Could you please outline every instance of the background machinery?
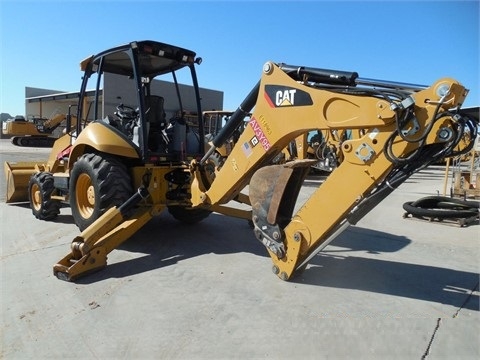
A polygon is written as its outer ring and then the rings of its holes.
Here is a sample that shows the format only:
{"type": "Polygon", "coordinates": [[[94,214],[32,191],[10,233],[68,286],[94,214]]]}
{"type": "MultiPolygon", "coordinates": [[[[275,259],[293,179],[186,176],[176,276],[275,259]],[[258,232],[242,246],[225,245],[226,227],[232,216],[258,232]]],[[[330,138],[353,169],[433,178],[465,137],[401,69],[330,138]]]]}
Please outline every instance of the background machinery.
{"type": "MultiPolygon", "coordinates": [[[[82,128],[81,122],[55,143],[50,158],[43,164],[6,164],[8,201],[29,199],[34,215],[41,219],[55,218],[61,202],[68,202],[81,233],[72,242],[70,252],[54,265],[54,274],[60,279],[71,280],[106,266],[107,254],[129,238],[155,215],[167,209],[178,220],[190,223],[200,221],[213,212],[246,219],[253,223],[255,237],[264,244],[272,260],[274,273],[286,281],[305,267],[308,261],[350,224],[354,224],[414,173],[443,158],[470,151],[476,136],[476,122],[461,112],[461,106],[468,92],[461,84],[450,78],[441,79],[430,86],[426,86],[360,78],[355,72],[329,70],[267,62],[263,67],[261,78],[223,127],[207,144],[195,68],[201,62],[192,51],[153,41],[138,41],[108,50],[84,60],[81,65],[84,72],[77,117],[82,120],[82,100],[89,81],[99,84],[103,73],[110,72],[132,78],[131,90],[136,93],[137,104],[119,104],[113,117],[101,113],[94,103],[95,120],[82,128]],[[314,160],[298,159],[279,164],[272,161],[297,138],[317,129],[325,133],[352,131],[352,136],[338,143],[341,160],[307,201],[294,213],[297,196],[314,160]],[[149,85],[153,78],[171,73],[176,83],[178,71],[189,69],[197,101],[198,127],[188,126],[180,111],[177,118],[167,120],[162,109],[163,101],[174,101],[151,93],[149,85]],[[472,142],[457,148],[466,130],[472,134],[472,142]],[[230,151],[220,151],[228,142],[230,151]]],[[[182,110],[180,95],[177,100],[182,110]]]]}
{"type": "Polygon", "coordinates": [[[341,145],[343,141],[348,140],[351,136],[352,130],[335,131],[323,130],[319,129],[299,136],[288,144],[286,149],[283,150],[283,158],[286,162],[298,159],[306,159],[317,160],[311,164],[311,172],[318,174],[327,174],[334,170],[342,160],[341,145]]]}
{"type": "MultiPolygon", "coordinates": [[[[478,136],[475,141],[475,146],[468,152],[459,156],[446,159],[445,182],[444,195],[446,195],[446,186],[449,175],[449,170],[452,170],[452,182],[450,190],[450,197],[461,197],[465,199],[480,199],[480,142],[478,136]]],[[[480,110],[479,107],[473,107],[462,110],[462,112],[479,121],[480,110]]],[[[471,141],[469,132],[465,135],[461,145],[465,146],[465,144],[471,141]]]]}
{"type": "MultiPolygon", "coordinates": [[[[65,124],[67,118],[67,114],[57,114],[48,119],[44,118],[34,118],[26,120],[23,116],[16,116],[14,119],[10,119],[2,123],[2,134],[12,136],[11,139],[13,145],[25,147],[52,147],[59,136],[55,136],[54,131],[63,123],[65,124]]],[[[72,117],[74,123],[71,125],[74,126],[76,118],[72,117]]]]}

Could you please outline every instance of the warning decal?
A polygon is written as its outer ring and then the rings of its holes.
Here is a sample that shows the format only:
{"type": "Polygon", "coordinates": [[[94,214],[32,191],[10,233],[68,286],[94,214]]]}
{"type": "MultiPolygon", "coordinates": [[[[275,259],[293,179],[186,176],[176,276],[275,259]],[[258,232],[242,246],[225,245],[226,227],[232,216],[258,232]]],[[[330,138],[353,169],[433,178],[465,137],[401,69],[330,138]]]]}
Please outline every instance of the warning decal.
{"type": "Polygon", "coordinates": [[[256,140],[262,145],[265,151],[267,151],[270,149],[271,145],[262,128],[258,122],[254,117],[252,117],[249,122],[249,124],[252,128],[256,136],[256,140]]]}

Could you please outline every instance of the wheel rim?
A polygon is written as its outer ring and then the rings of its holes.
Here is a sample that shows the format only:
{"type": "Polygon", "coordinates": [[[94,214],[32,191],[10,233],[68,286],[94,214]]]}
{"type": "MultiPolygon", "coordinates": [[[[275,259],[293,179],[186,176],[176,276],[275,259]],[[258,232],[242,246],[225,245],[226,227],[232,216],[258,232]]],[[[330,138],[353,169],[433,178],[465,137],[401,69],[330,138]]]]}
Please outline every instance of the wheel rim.
{"type": "Polygon", "coordinates": [[[41,195],[40,188],[38,184],[33,184],[31,187],[31,197],[32,206],[35,210],[39,211],[41,208],[41,195]]]}
{"type": "Polygon", "coordinates": [[[88,219],[92,214],[94,210],[95,204],[95,190],[93,185],[92,180],[88,174],[82,173],[78,178],[76,186],[76,197],[78,210],[80,214],[83,218],[88,219]]]}

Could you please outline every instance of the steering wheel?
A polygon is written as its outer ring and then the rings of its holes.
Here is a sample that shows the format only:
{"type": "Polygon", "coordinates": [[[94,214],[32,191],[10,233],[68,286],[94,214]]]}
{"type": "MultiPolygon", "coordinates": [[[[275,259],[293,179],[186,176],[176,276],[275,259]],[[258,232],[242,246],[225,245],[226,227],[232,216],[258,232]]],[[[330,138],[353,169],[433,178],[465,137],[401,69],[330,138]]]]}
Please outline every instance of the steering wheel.
{"type": "Polygon", "coordinates": [[[123,105],[125,104],[121,104],[116,107],[117,112],[116,110],[115,116],[116,114],[120,119],[125,120],[129,120],[137,118],[138,111],[129,106],[123,105]]]}

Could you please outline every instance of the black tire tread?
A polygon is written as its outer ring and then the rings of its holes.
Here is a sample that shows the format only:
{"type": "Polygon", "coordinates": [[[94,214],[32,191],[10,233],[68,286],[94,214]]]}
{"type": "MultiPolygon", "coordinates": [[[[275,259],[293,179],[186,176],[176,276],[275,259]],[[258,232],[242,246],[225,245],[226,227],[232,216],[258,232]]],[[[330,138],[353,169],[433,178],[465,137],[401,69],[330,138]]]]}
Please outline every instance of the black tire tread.
{"type": "Polygon", "coordinates": [[[97,219],[110,208],[114,206],[121,206],[133,193],[133,191],[127,167],[116,157],[104,154],[86,153],[79,158],[72,169],[72,174],[76,171],[75,167],[91,168],[93,175],[93,180],[98,188],[98,211],[92,217],[86,221],[79,215],[77,210],[74,209],[75,201],[72,204],[72,199],[76,196],[71,193],[71,200],[72,214],[78,227],[82,231],[97,219]]]}
{"type": "Polygon", "coordinates": [[[48,172],[37,172],[31,176],[29,183],[29,190],[28,192],[30,204],[32,211],[33,215],[38,219],[43,220],[51,220],[55,218],[59,215],[61,205],[59,201],[51,199],[51,195],[54,190],[54,182],[53,175],[48,172]],[[31,188],[34,183],[38,184],[41,194],[41,206],[39,210],[35,210],[32,204],[31,193],[31,188]]]}
{"type": "Polygon", "coordinates": [[[211,213],[211,211],[204,209],[196,209],[188,208],[180,206],[169,206],[168,209],[169,213],[177,220],[182,222],[186,224],[194,224],[199,222],[203,220],[208,217],[211,213]]]}

